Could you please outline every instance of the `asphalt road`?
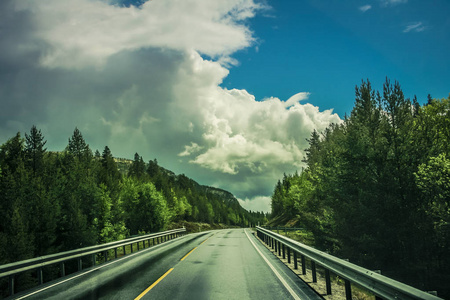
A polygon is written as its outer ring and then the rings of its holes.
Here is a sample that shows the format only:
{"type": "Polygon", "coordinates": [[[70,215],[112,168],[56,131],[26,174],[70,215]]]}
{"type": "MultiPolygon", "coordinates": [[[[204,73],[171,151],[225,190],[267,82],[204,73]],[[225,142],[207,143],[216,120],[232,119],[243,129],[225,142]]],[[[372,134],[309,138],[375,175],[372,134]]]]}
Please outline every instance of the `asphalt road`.
{"type": "Polygon", "coordinates": [[[257,240],[249,229],[233,229],[191,234],[124,257],[71,276],[66,277],[57,282],[52,282],[32,291],[25,295],[15,295],[21,299],[187,299],[322,299],[311,290],[291,271],[272,254],[257,240]]]}

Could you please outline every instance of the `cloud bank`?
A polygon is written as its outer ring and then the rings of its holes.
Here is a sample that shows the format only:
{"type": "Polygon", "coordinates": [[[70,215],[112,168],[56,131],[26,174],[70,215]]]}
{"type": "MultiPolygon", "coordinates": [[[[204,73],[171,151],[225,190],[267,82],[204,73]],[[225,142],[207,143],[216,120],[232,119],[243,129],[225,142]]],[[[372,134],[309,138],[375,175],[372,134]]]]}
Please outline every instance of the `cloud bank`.
{"type": "Polygon", "coordinates": [[[253,44],[256,40],[246,21],[265,8],[252,0],[154,0],[143,3],[140,7],[123,7],[101,0],[37,0],[11,1],[7,0],[0,3],[0,28],[4,34],[0,35],[0,144],[19,131],[27,133],[33,124],[43,131],[50,150],[63,150],[76,125],[92,148],[101,150],[107,144],[115,156],[132,158],[136,151],[147,160],[157,158],[160,164],[179,173],[184,173],[202,183],[226,189],[242,199],[243,206],[268,208],[267,197],[271,194],[274,185],[284,172],[289,173],[301,168],[308,137],[313,129],[323,130],[332,122],[341,122],[340,118],[330,110],[325,111],[305,102],[311,96],[307,93],[298,93],[285,101],[277,98],[257,99],[246,91],[221,87],[222,80],[229,74],[228,64],[233,61],[232,54],[253,44]]]}

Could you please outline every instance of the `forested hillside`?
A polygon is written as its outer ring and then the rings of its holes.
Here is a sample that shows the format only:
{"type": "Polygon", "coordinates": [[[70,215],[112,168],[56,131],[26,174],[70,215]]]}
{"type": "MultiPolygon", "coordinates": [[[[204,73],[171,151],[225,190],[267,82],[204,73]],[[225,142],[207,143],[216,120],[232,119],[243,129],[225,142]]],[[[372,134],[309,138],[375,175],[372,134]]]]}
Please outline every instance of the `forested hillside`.
{"type": "Polygon", "coordinates": [[[449,296],[450,264],[450,98],[438,100],[429,98],[425,105],[419,106],[417,99],[406,99],[398,82],[392,84],[387,80],[381,93],[374,91],[368,81],[356,87],[356,101],[351,113],[342,124],[334,124],[321,133],[313,132],[309,140],[309,147],[305,158],[306,168],[299,173],[284,176],[276,185],[272,198],[272,224],[296,223],[296,227],[303,227],[311,238],[313,245],[371,269],[380,269],[382,273],[413,284],[425,290],[438,290],[441,296],[449,296]]]}
{"type": "Polygon", "coordinates": [[[133,161],[114,158],[110,150],[106,145],[102,154],[97,150],[94,155],[78,129],[75,129],[65,150],[61,152],[50,152],[45,149],[46,141],[40,130],[33,126],[24,139],[19,133],[4,143],[0,148],[0,265],[11,262],[71,249],[122,239],[128,236],[146,232],[153,232],[165,229],[172,223],[186,221],[242,226],[263,222],[266,216],[262,213],[251,213],[242,208],[232,194],[216,188],[202,186],[184,175],[177,175],[159,166],[155,159],[147,163],[136,153],[133,161]]]}

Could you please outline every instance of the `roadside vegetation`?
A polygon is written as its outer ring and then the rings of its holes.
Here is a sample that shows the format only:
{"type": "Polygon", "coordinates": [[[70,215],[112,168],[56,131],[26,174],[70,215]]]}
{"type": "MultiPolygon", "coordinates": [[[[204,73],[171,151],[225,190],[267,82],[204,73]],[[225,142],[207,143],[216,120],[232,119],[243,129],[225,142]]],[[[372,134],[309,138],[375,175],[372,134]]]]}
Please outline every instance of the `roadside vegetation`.
{"type": "Polygon", "coordinates": [[[432,99],[430,95],[425,105],[419,105],[417,99],[406,99],[398,82],[392,83],[387,79],[381,92],[375,91],[369,81],[363,81],[355,90],[356,98],[354,108],[341,124],[332,124],[323,133],[314,131],[311,135],[304,160],[306,167],[298,173],[286,175],[276,183],[272,197],[272,215],[269,225],[301,227],[304,231],[299,238],[312,246],[373,270],[381,270],[382,274],[412,285],[423,290],[437,290],[440,297],[449,297],[450,263],[450,99],[432,99]]]}
{"type": "Polygon", "coordinates": [[[184,175],[178,175],[158,165],[156,159],[146,163],[136,152],[134,160],[115,159],[107,146],[100,152],[93,153],[79,130],[75,129],[65,150],[61,152],[50,152],[45,149],[46,140],[40,131],[34,125],[24,138],[19,133],[0,146],[0,264],[4,264],[49,254],[122,239],[128,236],[164,230],[176,226],[186,226],[195,230],[228,226],[246,226],[267,220],[265,213],[249,212],[242,208],[235,197],[227,191],[201,185],[184,175]]]}

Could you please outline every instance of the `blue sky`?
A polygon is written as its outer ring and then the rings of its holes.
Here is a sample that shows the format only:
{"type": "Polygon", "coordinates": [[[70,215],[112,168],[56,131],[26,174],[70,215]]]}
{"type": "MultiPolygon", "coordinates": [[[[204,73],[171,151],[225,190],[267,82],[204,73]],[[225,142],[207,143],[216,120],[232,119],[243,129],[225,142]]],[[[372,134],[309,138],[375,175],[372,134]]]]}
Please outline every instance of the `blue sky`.
{"type": "Polygon", "coordinates": [[[326,0],[294,1],[281,0],[266,2],[272,7],[250,20],[250,26],[258,40],[255,46],[238,52],[234,57],[241,63],[236,67],[232,68],[230,74],[222,84],[227,87],[245,88],[259,99],[275,95],[285,100],[296,92],[305,91],[311,93],[309,102],[323,109],[333,108],[341,117],[352,110],[354,97],[354,86],[360,83],[362,79],[368,78],[376,89],[381,89],[386,77],[399,81],[407,97],[413,97],[415,93],[420,101],[424,102],[429,94],[437,98],[448,97],[450,90],[450,16],[450,2],[445,0],[437,1],[332,1],[326,0]]]}
{"type": "Polygon", "coordinates": [[[161,165],[179,174],[183,173],[202,184],[215,186],[232,192],[246,209],[270,211],[270,197],[276,183],[282,176],[302,169],[307,140],[313,130],[322,131],[332,123],[339,123],[353,108],[355,85],[368,78],[376,89],[381,89],[386,77],[400,82],[407,97],[417,96],[423,104],[429,93],[436,98],[447,97],[450,91],[450,32],[450,1],[380,0],[305,0],[299,1],[277,0],[138,0],[1,0],[0,5],[0,145],[20,131],[23,137],[34,125],[43,132],[49,151],[63,151],[76,126],[80,130],[93,151],[109,146],[114,156],[132,159],[136,151],[146,161],[157,159],[161,165]]]}

